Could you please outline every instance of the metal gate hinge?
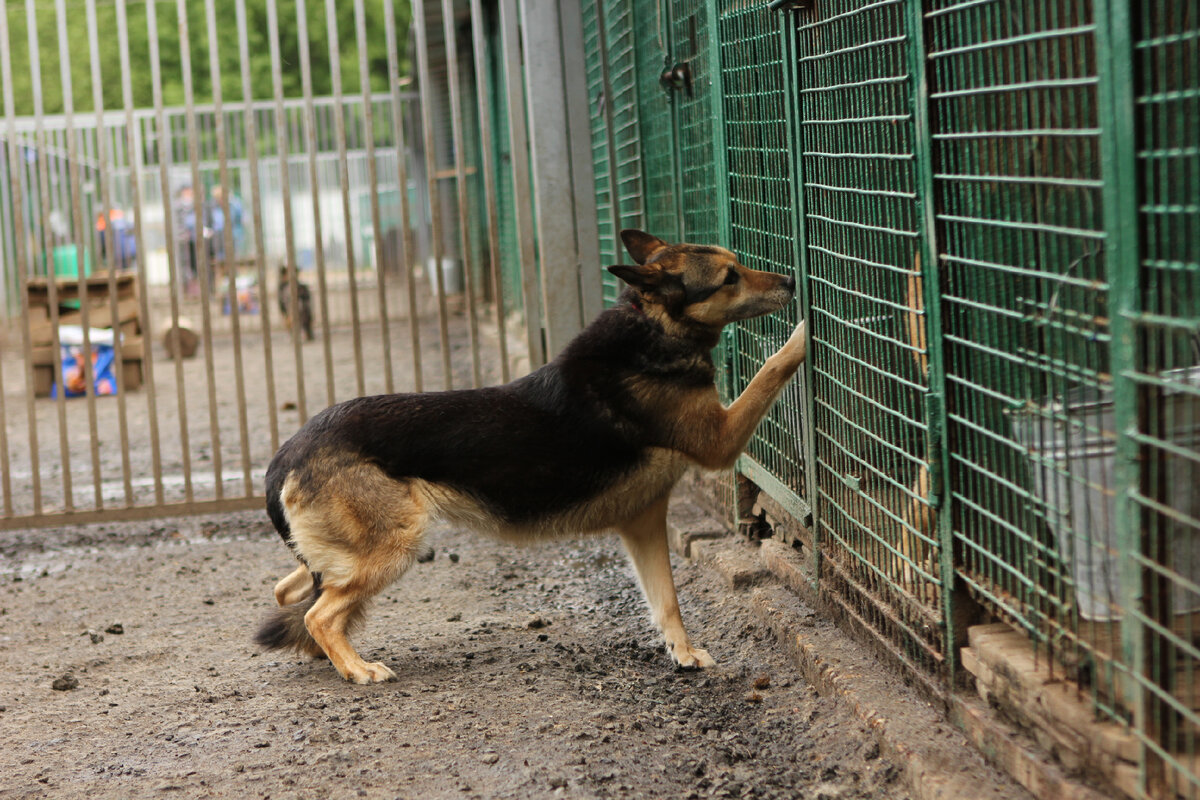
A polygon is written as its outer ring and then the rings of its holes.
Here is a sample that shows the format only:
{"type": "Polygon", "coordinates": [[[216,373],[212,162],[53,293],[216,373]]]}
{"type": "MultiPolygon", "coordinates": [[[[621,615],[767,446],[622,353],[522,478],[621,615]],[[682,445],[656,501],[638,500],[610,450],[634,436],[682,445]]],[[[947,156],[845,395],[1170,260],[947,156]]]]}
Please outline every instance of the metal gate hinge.
{"type": "Polygon", "coordinates": [[[814,0],[770,0],[767,5],[768,9],[773,12],[787,11],[795,9],[802,9],[806,10],[811,9],[814,0]]]}
{"type": "Polygon", "coordinates": [[[663,69],[660,78],[660,82],[667,90],[684,90],[690,98],[693,93],[693,80],[690,65],[685,61],[663,69]]]}

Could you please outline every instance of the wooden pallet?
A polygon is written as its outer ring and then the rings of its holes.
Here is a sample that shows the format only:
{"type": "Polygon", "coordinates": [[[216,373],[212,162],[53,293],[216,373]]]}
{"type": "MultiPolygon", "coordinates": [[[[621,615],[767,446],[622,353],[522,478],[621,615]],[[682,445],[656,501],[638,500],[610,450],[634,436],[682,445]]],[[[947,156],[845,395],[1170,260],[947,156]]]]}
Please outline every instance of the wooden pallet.
{"type": "MultiPolygon", "coordinates": [[[[105,329],[116,328],[121,335],[122,370],[118,385],[122,391],[132,391],[140,388],[143,378],[142,362],[144,350],[138,279],[136,275],[123,272],[110,281],[108,274],[94,274],[81,282],[77,280],[57,280],[54,285],[58,325],[83,325],[82,303],[86,301],[89,327],[105,329]],[[116,297],[116,316],[114,320],[111,298],[114,288],[116,297]]],[[[54,383],[55,337],[55,324],[50,301],[50,281],[45,278],[31,278],[26,281],[25,294],[29,315],[28,333],[34,377],[34,395],[40,397],[48,396],[54,383]]]]}

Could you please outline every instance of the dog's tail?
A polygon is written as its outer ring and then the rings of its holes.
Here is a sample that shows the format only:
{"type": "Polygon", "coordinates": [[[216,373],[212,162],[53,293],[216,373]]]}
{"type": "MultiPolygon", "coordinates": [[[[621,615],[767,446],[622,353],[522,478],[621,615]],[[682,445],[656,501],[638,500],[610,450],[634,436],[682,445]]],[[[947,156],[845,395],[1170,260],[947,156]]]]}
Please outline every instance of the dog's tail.
{"type": "MultiPolygon", "coordinates": [[[[320,594],[320,589],[316,588],[309,596],[299,602],[275,609],[264,619],[254,638],[255,643],[267,650],[288,650],[314,657],[321,657],[325,655],[324,651],[312,636],[305,623],[305,615],[315,604],[320,594]]],[[[344,631],[348,636],[360,627],[365,618],[366,604],[361,604],[347,615],[344,631]]]]}
{"type": "Polygon", "coordinates": [[[306,614],[313,607],[320,593],[315,591],[305,599],[293,604],[275,609],[265,618],[254,638],[255,643],[268,650],[290,650],[315,657],[323,656],[323,651],[308,631],[304,619],[306,614]]]}

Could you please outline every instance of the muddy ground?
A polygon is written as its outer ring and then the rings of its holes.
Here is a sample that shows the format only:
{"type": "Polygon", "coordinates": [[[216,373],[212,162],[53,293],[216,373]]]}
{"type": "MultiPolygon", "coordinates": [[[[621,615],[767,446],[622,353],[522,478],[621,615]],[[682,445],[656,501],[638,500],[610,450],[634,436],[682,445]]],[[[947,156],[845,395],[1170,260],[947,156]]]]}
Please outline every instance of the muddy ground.
{"type": "Polygon", "coordinates": [[[271,585],[294,565],[261,513],[0,534],[0,797],[122,798],[143,797],[331,798],[350,797],[608,797],[907,798],[898,764],[888,762],[869,733],[836,701],[818,696],[798,675],[734,594],[706,567],[676,560],[684,618],[693,638],[719,661],[712,671],[684,672],[673,668],[651,624],[618,540],[608,537],[517,548],[447,528],[434,531],[435,559],[419,565],[381,596],[357,642],[368,660],[384,660],[399,674],[395,683],[365,687],[344,684],[328,663],[260,653],[251,642],[252,631],[272,603],[271,585]]]}

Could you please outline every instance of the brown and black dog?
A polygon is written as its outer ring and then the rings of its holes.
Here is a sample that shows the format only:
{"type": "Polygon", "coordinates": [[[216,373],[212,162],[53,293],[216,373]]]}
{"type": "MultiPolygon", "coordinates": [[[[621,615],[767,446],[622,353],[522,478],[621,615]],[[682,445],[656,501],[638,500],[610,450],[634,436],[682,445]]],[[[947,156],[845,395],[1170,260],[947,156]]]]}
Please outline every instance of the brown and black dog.
{"type": "Polygon", "coordinates": [[[283,316],[284,328],[290,332],[294,330],[293,325],[297,322],[306,339],[311,342],[314,338],[313,325],[313,308],[311,292],[309,285],[301,281],[297,281],[296,289],[297,297],[297,315],[290,314],[291,295],[290,282],[291,270],[285,265],[281,265],[279,273],[278,298],[280,311],[283,316]]]}
{"type": "Polygon", "coordinates": [[[710,654],[692,645],[682,625],[669,559],[666,524],[669,493],[689,464],[708,469],[730,468],[805,356],[806,342],[803,322],[728,408],[719,401],[711,352],[726,324],[784,309],[795,293],[793,277],[749,269],[722,247],[666,243],[644,232],[627,230],[621,236],[636,264],[608,267],[628,285],[618,305],[603,312],[549,364],[507,385],[471,390],[364,397],[333,406],[317,415],[279,449],[266,474],[267,509],[276,528],[301,564],[274,587],[279,608],[265,621],[255,640],[263,646],[326,655],[343,678],[360,684],[392,680],[396,675],[383,663],[366,663],[348,642],[347,633],[361,621],[367,601],[411,567],[431,519],[441,518],[516,542],[614,528],[623,539],[653,615],[674,661],[684,667],[712,666],[710,654]]]}

